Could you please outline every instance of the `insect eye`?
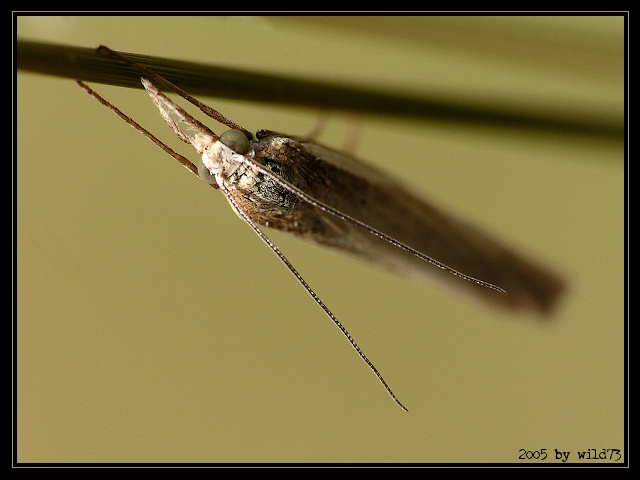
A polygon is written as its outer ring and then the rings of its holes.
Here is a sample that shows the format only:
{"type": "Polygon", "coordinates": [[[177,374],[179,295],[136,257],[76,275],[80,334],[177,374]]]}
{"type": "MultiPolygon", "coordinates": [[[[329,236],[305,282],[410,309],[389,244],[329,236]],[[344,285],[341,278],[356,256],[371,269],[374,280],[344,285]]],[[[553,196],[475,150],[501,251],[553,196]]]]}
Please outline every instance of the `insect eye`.
{"type": "Polygon", "coordinates": [[[249,141],[244,133],[238,130],[228,130],[219,137],[219,141],[237,153],[244,155],[248,153],[250,149],[250,145],[249,141]]]}
{"type": "Polygon", "coordinates": [[[200,160],[198,164],[198,174],[203,180],[209,184],[215,184],[217,183],[214,175],[211,174],[209,170],[204,164],[202,160],[200,160]]]}

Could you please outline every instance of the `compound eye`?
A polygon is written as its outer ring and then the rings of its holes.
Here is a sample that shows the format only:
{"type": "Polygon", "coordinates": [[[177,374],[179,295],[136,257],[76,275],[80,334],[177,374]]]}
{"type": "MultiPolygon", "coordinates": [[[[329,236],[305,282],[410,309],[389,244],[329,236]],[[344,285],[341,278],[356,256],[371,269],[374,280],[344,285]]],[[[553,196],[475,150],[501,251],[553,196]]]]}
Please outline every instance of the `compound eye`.
{"type": "Polygon", "coordinates": [[[198,164],[198,175],[207,183],[211,185],[212,184],[217,184],[216,180],[214,175],[211,174],[209,170],[204,164],[202,160],[200,160],[198,164]]]}
{"type": "Polygon", "coordinates": [[[250,148],[250,144],[248,139],[244,133],[238,130],[228,130],[219,137],[219,141],[231,149],[238,154],[245,155],[249,152],[250,148]]]}

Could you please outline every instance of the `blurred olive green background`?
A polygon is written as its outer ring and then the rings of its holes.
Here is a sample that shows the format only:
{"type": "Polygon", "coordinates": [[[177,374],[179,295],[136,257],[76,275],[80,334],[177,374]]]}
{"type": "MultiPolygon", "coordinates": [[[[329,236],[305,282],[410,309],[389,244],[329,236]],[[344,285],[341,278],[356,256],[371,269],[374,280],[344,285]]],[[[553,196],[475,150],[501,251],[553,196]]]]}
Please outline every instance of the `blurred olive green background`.
{"type": "MultiPolygon", "coordinates": [[[[306,135],[324,117],[322,142],[339,148],[358,131],[357,155],[394,174],[435,203],[465,217],[564,274],[571,288],[553,321],[489,310],[438,286],[426,285],[270,230],[266,231],[352,334],[410,412],[399,409],[335,327],[261,241],[233,213],[222,195],[205,185],[69,80],[18,72],[17,93],[17,339],[17,460],[26,462],[519,462],[520,451],[546,449],[552,462],[555,449],[571,452],[570,461],[583,449],[624,448],[623,302],[624,151],[622,141],[366,117],[208,98],[203,100],[250,130],[265,128],[306,135]]],[[[623,108],[623,17],[287,18],[241,17],[20,17],[17,37],[89,47],[105,44],[116,50],[394,89],[435,92],[469,102],[622,120],[623,108]]],[[[194,161],[195,152],[175,139],[143,91],[92,84],[98,92],[194,161]]]]}

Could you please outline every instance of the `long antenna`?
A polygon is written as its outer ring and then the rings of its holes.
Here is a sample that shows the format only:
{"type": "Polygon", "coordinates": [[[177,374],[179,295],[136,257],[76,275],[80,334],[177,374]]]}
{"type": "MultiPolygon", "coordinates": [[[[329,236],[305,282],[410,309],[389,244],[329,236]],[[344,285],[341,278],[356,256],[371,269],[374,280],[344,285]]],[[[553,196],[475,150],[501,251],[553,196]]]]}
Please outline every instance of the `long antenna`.
{"type": "MultiPolygon", "coordinates": [[[[377,369],[364,353],[347,330],[288,260],[273,243],[256,225],[238,204],[226,187],[221,177],[218,182],[218,186],[223,192],[234,212],[251,227],[254,231],[280,259],[312,298],[323,310],[340,330],[358,354],[376,376],[390,396],[403,410],[408,411],[393,392],[377,369]]],[[[139,124],[129,117],[82,82],[77,80],[78,84],[88,93],[102,104],[140,132],[195,174],[198,175],[197,168],[186,158],[178,154],[139,124]]],[[[179,137],[187,143],[192,143],[181,136],[185,132],[180,131],[179,137]]],[[[173,103],[164,95],[162,100],[173,103]]],[[[280,177],[276,177],[276,181],[281,181],[280,177]]],[[[159,108],[161,104],[154,101],[159,108]]],[[[174,124],[169,123],[172,129],[174,124]]],[[[163,118],[167,119],[164,113],[163,118]]]]}

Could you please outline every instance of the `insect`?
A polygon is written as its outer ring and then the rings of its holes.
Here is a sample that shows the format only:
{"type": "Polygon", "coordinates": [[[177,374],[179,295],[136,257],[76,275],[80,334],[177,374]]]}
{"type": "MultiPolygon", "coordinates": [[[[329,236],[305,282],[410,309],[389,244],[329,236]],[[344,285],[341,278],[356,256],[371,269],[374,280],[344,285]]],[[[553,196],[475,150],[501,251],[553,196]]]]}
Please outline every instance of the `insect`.
{"type": "Polygon", "coordinates": [[[258,226],[274,228],[313,242],[344,251],[402,272],[444,280],[493,305],[515,309],[532,309],[542,313],[550,313],[564,285],[559,277],[512,251],[487,235],[418,198],[396,180],[351,156],[318,144],[307,138],[291,136],[267,130],[258,130],[255,135],[156,74],[103,45],[99,49],[132,66],[143,74],[142,84],[169,126],[182,141],[193,146],[201,157],[197,166],[170,148],[79,80],[78,84],[101,103],[113,111],[187,168],[213,187],[221,190],[233,210],[279,258],[313,299],[340,330],[397,404],[407,411],[380,373],[340,322],[287,259],[258,226]],[[151,80],[162,87],[172,90],[230,129],[219,136],[161,92],[151,80]]]}

